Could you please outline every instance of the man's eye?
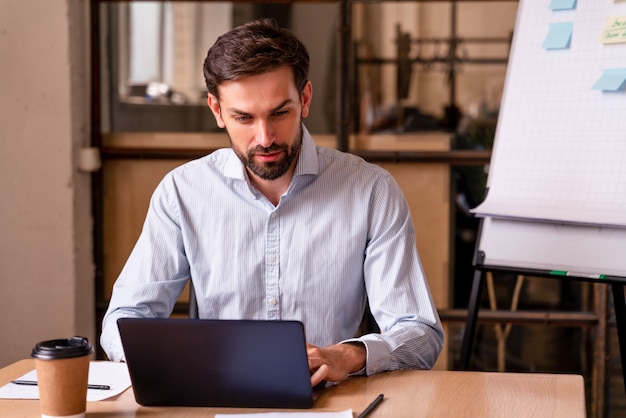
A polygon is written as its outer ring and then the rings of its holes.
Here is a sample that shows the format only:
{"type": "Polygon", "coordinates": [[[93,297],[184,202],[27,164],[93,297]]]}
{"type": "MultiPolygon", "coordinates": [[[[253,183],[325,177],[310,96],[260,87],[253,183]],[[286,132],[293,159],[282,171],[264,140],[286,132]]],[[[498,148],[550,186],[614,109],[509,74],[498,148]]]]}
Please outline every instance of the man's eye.
{"type": "Polygon", "coordinates": [[[286,110],[280,110],[275,112],[274,115],[276,117],[281,117],[286,115],[290,112],[289,111],[285,109],[286,110]]]}
{"type": "Polygon", "coordinates": [[[235,121],[240,122],[246,122],[250,120],[250,117],[248,116],[235,116],[234,119],[235,121]]]}

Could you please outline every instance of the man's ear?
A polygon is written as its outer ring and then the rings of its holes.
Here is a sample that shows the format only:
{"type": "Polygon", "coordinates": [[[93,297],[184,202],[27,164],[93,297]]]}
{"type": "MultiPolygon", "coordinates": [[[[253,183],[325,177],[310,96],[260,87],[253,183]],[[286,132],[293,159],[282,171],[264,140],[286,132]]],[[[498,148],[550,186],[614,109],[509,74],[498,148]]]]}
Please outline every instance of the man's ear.
{"type": "Polygon", "coordinates": [[[301,99],[302,108],[301,111],[301,118],[308,118],[312,97],[312,83],[308,80],[302,92],[301,99]]]}
{"type": "Polygon", "coordinates": [[[207,98],[207,102],[208,106],[212,112],[216,120],[217,125],[221,128],[225,128],[225,124],[221,116],[221,112],[220,105],[218,100],[215,96],[208,92],[207,98]]]}

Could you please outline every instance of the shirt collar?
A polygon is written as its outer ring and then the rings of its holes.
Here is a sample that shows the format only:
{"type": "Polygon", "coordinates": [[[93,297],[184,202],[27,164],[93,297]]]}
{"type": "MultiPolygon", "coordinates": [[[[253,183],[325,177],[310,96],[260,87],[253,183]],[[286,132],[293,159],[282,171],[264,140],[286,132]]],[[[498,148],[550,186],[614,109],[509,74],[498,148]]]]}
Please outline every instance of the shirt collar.
{"type": "Polygon", "coordinates": [[[303,124],[302,126],[303,133],[302,138],[302,145],[294,174],[294,176],[304,175],[308,174],[313,175],[317,175],[319,172],[319,168],[317,150],[316,146],[309,132],[303,124]]]}

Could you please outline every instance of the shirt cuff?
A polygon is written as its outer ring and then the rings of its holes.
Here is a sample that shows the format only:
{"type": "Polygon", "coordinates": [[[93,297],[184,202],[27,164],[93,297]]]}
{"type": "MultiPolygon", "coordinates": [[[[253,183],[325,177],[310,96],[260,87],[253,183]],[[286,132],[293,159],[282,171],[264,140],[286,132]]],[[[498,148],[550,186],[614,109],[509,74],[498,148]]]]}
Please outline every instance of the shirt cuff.
{"type": "Polygon", "coordinates": [[[359,338],[355,338],[342,341],[341,343],[362,343],[366,349],[366,363],[364,368],[354,373],[349,374],[349,376],[364,375],[370,375],[386,371],[390,369],[390,354],[387,349],[385,343],[376,338],[376,334],[369,334],[359,338]]]}

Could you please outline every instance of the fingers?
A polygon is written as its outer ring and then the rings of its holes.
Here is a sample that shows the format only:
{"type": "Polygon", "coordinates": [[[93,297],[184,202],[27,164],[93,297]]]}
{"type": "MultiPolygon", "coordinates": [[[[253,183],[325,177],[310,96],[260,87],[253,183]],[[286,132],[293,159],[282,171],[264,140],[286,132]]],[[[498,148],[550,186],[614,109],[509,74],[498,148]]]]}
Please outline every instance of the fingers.
{"type": "Polygon", "coordinates": [[[333,382],[341,381],[347,377],[349,372],[345,366],[345,361],[340,350],[337,346],[333,346],[322,348],[307,343],[307,351],[309,368],[312,374],[311,379],[313,386],[319,383],[323,380],[327,380],[333,382]]]}
{"type": "Polygon", "coordinates": [[[337,360],[332,356],[332,352],[327,348],[323,348],[308,344],[307,347],[308,362],[309,368],[311,372],[316,372],[322,367],[326,374],[327,374],[334,369],[334,362],[337,360]]]}
{"type": "Polygon", "coordinates": [[[307,351],[309,370],[313,371],[317,370],[319,367],[325,363],[323,354],[321,348],[311,344],[307,344],[307,351]]]}
{"type": "Polygon", "coordinates": [[[313,387],[325,379],[328,373],[328,366],[324,364],[323,360],[321,356],[321,351],[319,347],[307,343],[307,349],[308,363],[309,369],[311,373],[311,386],[313,387]]]}
{"type": "Polygon", "coordinates": [[[319,347],[307,343],[307,349],[308,363],[309,369],[311,373],[311,383],[312,387],[313,387],[325,379],[328,373],[328,366],[324,365],[321,355],[319,347]]]}
{"type": "Polygon", "coordinates": [[[326,377],[328,374],[328,366],[326,365],[322,365],[313,372],[311,376],[311,386],[314,387],[326,379],[326,377]]]}

